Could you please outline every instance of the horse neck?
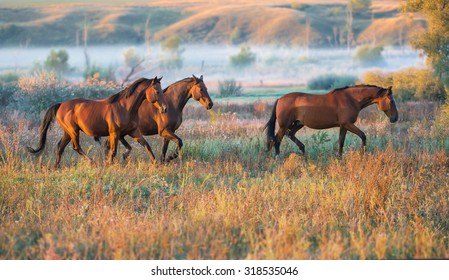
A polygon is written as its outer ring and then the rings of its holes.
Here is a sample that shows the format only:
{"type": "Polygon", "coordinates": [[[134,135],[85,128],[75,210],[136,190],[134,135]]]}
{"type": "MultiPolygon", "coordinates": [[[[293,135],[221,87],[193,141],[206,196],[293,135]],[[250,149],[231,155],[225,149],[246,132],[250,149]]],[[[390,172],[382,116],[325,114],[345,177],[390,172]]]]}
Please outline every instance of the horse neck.
{"type": "Polygon", "coordinates": [[[168,98],[171,102],[173,107],[177,109],[177,111],[181,113],[183,110],[185,106],[191,97],[189,93],[190,89],[192,88],[193,82],[181,82],[177,85],[175,85],[167,91],[167,96],[168,98]]]}
{"type": "Polygon", "coordinates": [[[123,106],[130,116],[131,119],[137,116],[138,110],[142,103],[145,99],[146,97],[145,90],[143,90],[138,93],[135,93],[127,97],[122,97],[120,101],[121,101],[121,105],[123,106]]]}
{"type": "Polygon", "coordinates": [[[374,104],[374,100],[377,96],[378,89],[374,87],[370,88],[366,87],[362,88],[355,88],[354,92],[353,97],[356,101],[361,109],[365,108],[373,104],[374,104]]]}

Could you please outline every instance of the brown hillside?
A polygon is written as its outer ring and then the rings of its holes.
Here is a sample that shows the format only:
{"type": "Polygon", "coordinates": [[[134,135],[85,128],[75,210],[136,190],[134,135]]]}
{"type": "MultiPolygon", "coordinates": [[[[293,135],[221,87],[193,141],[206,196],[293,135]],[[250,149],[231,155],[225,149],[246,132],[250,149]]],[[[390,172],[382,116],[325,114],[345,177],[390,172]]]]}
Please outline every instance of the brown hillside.
{"type": "Polygon", "coordinates": [[[261,44],[272,43],[299,43],[304,42],[305,24],[305,13],[287,8],[280,7],[260,6],[227,6],[204,10],[188,18],[178,22],[156,33],[155,40],[163,40],[171,35],[176,34],[181,37],[184,41],[193,42],[221,43],[225,42],[230,43],[230,37],[232,32],[236,32],[240,33],[239,40],[246,42],[261,44]]]}
{"type": "Polygon", "coordinates": [[[407,17],[403,16],[396,16],[398,17],[377,19],[372,22],[370,26],[363,31],[357,38],[358,43],[372,43],[393,44],[402,45],[409,41],[411,35],[415,32],[417,32],[423,29],[425,25],[424,21],[419,19],[417,20],[413,20],[407,17]]]}

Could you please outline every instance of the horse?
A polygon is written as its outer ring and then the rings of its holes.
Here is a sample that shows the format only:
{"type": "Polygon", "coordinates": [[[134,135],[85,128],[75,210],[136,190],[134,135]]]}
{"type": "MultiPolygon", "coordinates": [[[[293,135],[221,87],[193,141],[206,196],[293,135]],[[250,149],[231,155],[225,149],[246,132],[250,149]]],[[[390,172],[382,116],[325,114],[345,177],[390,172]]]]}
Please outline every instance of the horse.
{"type": "MultiPolygon", "coordinates": [[[[143,135],[154,135],[159,134],[164,140],[162,150],[161,161],[165,161],[166,154],[170,140],[173,141],[177,146],[175,153],[166,160],[169,161],[178,157],[183,144],[182,139],[174,133],[180,126],[182,122],[182,112],[188,101],[192,98],[200,103],[208,110],[212,109],[213,103],[209,95],[202,75],[199,78],[194,75],[191,77],[185,78],[174,83],[165,88],[163,92],[168,105],[166,114],[160,114],[153,104],[149,102],[144,102],[138,111],[139,123],[139,128],[143,135]]],[[[127,150],[123,155],[124,160],[128,157],[132,148],[124,138],[123,134],[120,140],[127,150]]],[[[109,143],[106,141],[105,149],[109,149],[109,143]]]]}
{"type": "Polygon", "coordinates": [[[124,135],[129,135],[146,149],[154,163],[155,158],[151,148],[140,132],[138,124],[138,110],[145,99],[162,113],[166,112],[167,106],[161,86],[161,78],[156,77],[153,79],[140,78],[128,87],[116,94],[102,100],[89,100],[81,98],[74,99],[55,104],[49,108],[46,112],[40,128],[40,139],[39,146],[35,149],[27,147],[28,151],[33,154],[40,154],[45,147],[47,131],[56,118],[64,133],[59,142],[57,150],[55,168],[59,167],[61,157],[67,144],[72,140],[73,149],[86,159],[93,165],[93,162],[82,149],[79,142],[79,136],[81,131],[90,136],[98,137],[105,136],[109,136],[110,147],[109,156],[109,164],[112,163],[117,151],[117,140],[124,135]]]}
{"type": "Polygon", "coordinates": [[[364,132],[354,125],[361,110],[373,104],[377,104],[379,109],[385,113],[392,124],[398,120],[398,112],[395,100],[393,96],[392,87],[384,88],[372,85],[358,85],[335,89],[325,94],[320,95],[297,92],[289,93],[276,100],[269,120],[265,126],[267,141],[267,151],[269,152],[274,145],[275,148],[276,158],[279,158],[280,150],[280,144],[285,134],[298,146],[303,155],[305,152],[305,146],[300,140],[295,137],[296,132],[304,126],[315,129],[326,129],[336,127],[340,128],[338,141],[339,145],[338,152],[339,157],[342,157],[344,143],[347,131],[350,131],[360,137],[362,141],[362,152],[366,147],[366,136],[364,132]],[[279,128],[275,136],[275,129],[276,121],[278,122],[279,128]]]}

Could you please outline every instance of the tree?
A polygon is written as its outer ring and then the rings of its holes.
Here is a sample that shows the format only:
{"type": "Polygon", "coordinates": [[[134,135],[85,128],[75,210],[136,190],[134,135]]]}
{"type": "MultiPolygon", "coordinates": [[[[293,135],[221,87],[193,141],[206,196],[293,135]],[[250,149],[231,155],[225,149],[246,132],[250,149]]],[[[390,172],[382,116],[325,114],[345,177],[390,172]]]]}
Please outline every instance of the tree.
{"type": "Polygon", "coordinates": [[[122,86],[126,83],[135,72],[140,65],[145,61],[145,58],[140,56],[135,48],[131,47],[132,48],[128,48],[123,51],[123,55],[124,61],[126,66],[130,68],[130,70],[126,77],[124,78],[122,82],[122,86]]]}
{"type": "Polygon", "coordinates": [[[354,41],[353,26],[353,15],[354,11],[356,13],[365,11],[370,9],[371,5],[371,0],[348,0],[346,15],[347,14],[346,20],[347,22],[347,46],[348,50],[350,49],[353,41],[354,41]]]}
{"type": "Polygon", "coordinates": [[[47,70],[55,71],[59,73],[61,73],[65,72],[69,69],[69,65],[68,62],[69,56],[66,50],[65,49],[61,49],[58,51],[52,49],[46,59],[44,63],[44,68],[47,70]]]}
{"type": "Polygon", "coordinates": [[[362,12],[370,9],[372,2],[371,0],[349,0],[348,3],[348,4],[353,12],[362,12]]]}
{"type": "Polygon", "coordinates": [[[169,55],[164,57],[162,61],[162,65],[164,68],[171,69],[178,69],[182,68],[183,63],[182,54],[184,50],[181,46],[181,41],[180,37],[176,35],[173,35],[169,37],[161,44],[161,48],[169,55]]]}
{"type": "Polygon", "coordinates": [[[240,51],[239,53],[235,55],[230,57],[231,66],[235,67],[236,68],[244,68],[251,65],[255,62],[256,58],[256,54],[252,52],[249,46],[244,45],[240,47],[240,51]]]}
{"type": "Polygon", "coordinates": [[[426,53],[429,64],[431,65],[435,73],[446,86],[447,89],[449,86],[449,0],[407,0],[405,7],[405,12],[418,12],[427,18],[428,29],[417,34],[412,38],[411,43],[412,46],[417,49],[421,49],[426,53]]]}

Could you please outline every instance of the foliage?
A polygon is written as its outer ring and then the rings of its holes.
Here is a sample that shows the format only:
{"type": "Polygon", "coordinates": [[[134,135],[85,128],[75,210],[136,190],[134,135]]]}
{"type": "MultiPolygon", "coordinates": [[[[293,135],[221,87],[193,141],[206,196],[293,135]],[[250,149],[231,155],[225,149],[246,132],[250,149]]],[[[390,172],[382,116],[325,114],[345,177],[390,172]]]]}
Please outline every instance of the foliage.
{"type": "Polygon", "coordinates": [[[230,62],[232,67],[237,68],[245,68],[255,63],[256,58],[256,54],[252,52],[250,47],[248,45],[244,45],[240,47],[240,52],[237,54],[230,57],[230,62]]]}
{"type": "Polygon", "coordinates": [[[0,83],[4,83],[17,82],[19,80],[20,76],[17,72],[9,71],[8,71],[1,74],[0,75],[0,83]]]}
{"type": "Polygon", "coordinates": [[[357,12],[361,12],[369,10],[372,4],[372,0],[348,0],[348,4],[352,11],[357,12]]]}
{"type": "Polygon", "coordinates": [[[16,109],[30,115],[35,116],[48,109],[52,104],[65,101],[71,99],[81,97],[91,99],[102,99],[119,91],[120,87],[114,83],[100,80],[97,77],[89,78],[83,83],[73,84],[63,80],[54,72],[41,71],[37,72],[30,76],[26,76],[19,79],[14,97],[16,109]]]}
{"type": "Polygon", "coordinates": [[[365,66],[382,65],[385,63],[385,62],[382,55],[383,47],[384,46],[379,45],[377,46],[363,45],[359,47],[358,47],[355,54],[354,55],[353,60],[358,63],[365,66]]]}
{"type": "Polygon", "coordinates": [[[142,58],[134,47],[130,47],[130,48],[125,49],[122,54],[123,56],[125,65],[131,68],[136,66],[140,61],[141,63],[142,58]]]}
{"type": "Polygon", "coordinates": [[[61,49],[58,51],[52,49],[44,62],[43,66],[45,70],[50,71],[54,71],[58,73],[63,73],[69,70],[69,63],[68,65],[69,56],[66,50],[65,49],[61,49]]]}
{"type": "Polygon", "coordinates": [[[4,107],[3,108],[9,105],[14,99],[16,93],[18,89],[18,86],[14,83],[0,83],[0,107],[4,107]]]}
{"type": "Polygon", "coordinates": [[[182,68],[183,64],[183,59],[182,54],[184,50],[181,46],[181,39],[178,35],[173,35],[169,37],[161,44],[162,51],[163,49],[166,53],[163,57],[161,61],[161,64],[162,68],[169,69],[178,69],[182,68]]]}
{"type": "Polygon", "coordinates": [[[426,17],[428,28],[417,34],[412,38],[411,43],[414,48],[421,49],[426,53],[428,61],[432,66],[436,74],[446,86],[449,86],[449,19],[449,3],[445,0],[406,0],[405,11],[419,12],[426,17]]]}
{"type": "Polygon", "coordinates": [[[357,81],[357,77],[350,75],[325,74],[315,77],[308,81],[308,88],[312,90],[328,90],[353,85],[357,81]]]}
{"type": "Polygon", "coordinates": [[[234,27],[234,29],[230,32],[229,37],[230,43],[233,44],[237,44],[240,39],[241,35],[242,35],[239,27],[234,27]]]}
{"type": "Polygon", "coordinates": [[[365,72],[362,79],[364,83],[376,85],[384,87],[392,86],[395,97],[399,100],[445,100],[445,92],[443,84],[435,77],[430,69],[407,68],[396,72],[385,72],[377,71],[365,72]]]}
{"type": "Polygon", "coordinates": [[[107,67],[102,67],[95,64],[91,64],[89,67],[84,69],[83,74],[84,79],[87,80],[91,78],[94,78],[100,80],[111,81],[115,81],[115,71],[114,67],[111,66],[107,67]]]}
{"type": "Polygon", "coordinates": [[[241,95],[243,92],[241,84],[237,84],[236,80],[232,79],[229,80],[219,81],[219,92],[220,96],[224,97],[228,97],[237,96],[241,95]]]}

